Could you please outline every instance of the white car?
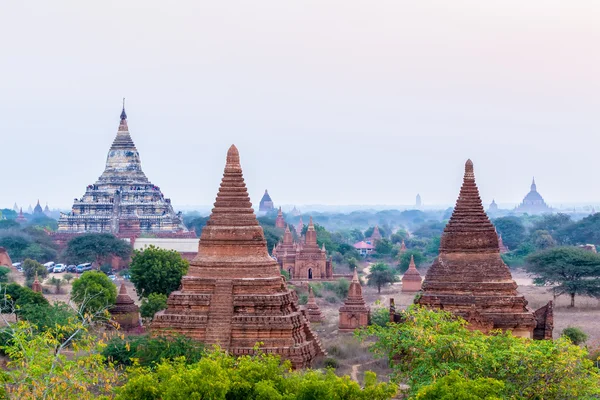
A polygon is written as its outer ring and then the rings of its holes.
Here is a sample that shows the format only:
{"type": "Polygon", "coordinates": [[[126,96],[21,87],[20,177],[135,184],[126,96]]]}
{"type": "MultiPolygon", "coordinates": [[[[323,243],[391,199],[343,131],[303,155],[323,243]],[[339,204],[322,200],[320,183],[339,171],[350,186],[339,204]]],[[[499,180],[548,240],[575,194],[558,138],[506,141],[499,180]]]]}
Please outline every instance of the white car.
{"type": "Polygon", "coordinates": [[[56,264],[54,267],[54,273],[61,273],[66,271],[67,266],[64,264],[56,264]]]}

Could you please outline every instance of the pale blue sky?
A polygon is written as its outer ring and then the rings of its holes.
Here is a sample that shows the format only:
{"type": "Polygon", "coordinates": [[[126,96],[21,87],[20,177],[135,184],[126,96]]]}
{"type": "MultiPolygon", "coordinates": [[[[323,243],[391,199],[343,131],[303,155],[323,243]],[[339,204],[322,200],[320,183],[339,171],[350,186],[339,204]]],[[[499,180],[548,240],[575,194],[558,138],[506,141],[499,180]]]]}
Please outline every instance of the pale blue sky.
{"type": "Polygon", "coordinates": [[[126,96],[130,130],[139,150],[145,172],[178,205],[213,203],[230,143],[237,144],[254,204],[268,187],[276,204],[412,204],[418,192],[426,204],[453,204],[458,193],[464,161],[471,157],[484,202],[517,203],[525,195],[534,174],[540,191],[553,206],[565,202],[600,202],[600,185],[595,184],[600,125],[600,1],[477,1],[238,1],[1,1],[0,116],[3,173],[0,206],[34,203],[37,197],[55,207],[69,207],[102,172],[107,151],[117,130],[121,98],[126,96]]]}

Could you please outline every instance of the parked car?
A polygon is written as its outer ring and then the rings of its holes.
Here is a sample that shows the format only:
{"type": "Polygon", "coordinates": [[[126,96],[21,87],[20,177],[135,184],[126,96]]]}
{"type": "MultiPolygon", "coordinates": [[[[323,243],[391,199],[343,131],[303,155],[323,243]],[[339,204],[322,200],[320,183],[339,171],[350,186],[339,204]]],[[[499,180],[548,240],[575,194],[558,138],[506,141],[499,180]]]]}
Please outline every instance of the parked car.
{"type": "Polygon", "coordinates": [[[92,270],[92,264],[90,263],[83,263],[85,264],[81,264],[76,267],[76,272],[78,273],[82,273],[86,271],[92,270]]]}
{"type": "Polygon", "coordinates": [[[67,272],[72,273],[76,273],[77,271],[77,266],[75,265],[69,265],[66,270],[67,272]]]}
{"type": "Polygon", "coordinates": [[[46,267],[48,273],[50,273],[54,271],[54,268],[55,264],[53,261],[49,262],[48,262],[42,265],[45,267],[46,267]]]}
{"type": "Polygon", "coordinates": [[[61,273],[66,271],[67,266],[64,264],[56,264],[54,267],[54,273],[61,273]]]}
{"type": "Polygon", "coordinates": [[[109,275],[108,274],[108,278],[112,280],[113,282],[117,280],[117,276],[113,274],[109,275]]]}
{"type": "Polygon", "coordinates": [[[17,271],[21,272],[23,271],[22,264],[21,262],[16,262],[11,265],[17,269],[17,271]]]}

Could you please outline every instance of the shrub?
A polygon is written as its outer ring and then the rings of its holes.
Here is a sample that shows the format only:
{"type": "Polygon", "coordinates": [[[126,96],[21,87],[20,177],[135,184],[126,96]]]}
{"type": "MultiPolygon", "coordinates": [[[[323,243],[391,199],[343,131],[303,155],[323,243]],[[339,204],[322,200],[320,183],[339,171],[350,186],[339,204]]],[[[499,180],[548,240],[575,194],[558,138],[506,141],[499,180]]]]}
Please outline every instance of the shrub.
{"type": "Polygon", "coordinates": [[[324,359],[323,364],[325,368],[331,368],[336,369],[339,367],[339,363],[336,359],[331,357],[328,357],[324,359]]]}
{"type": "Polygon", "coordinates": [[[71,293],[71,299],[80,306],[82,306],[85,312],[93,314],[105,309],[114,304],[117,296],[117,291],[113,282],[103,273],[96,271],[86,271],[73,283],[71,293]]]}
{"type": "Polygon", "coordinates": [[[193,363],[199,361],[202,357],[204,349],[202,343],[196,341],[181,335],[174,335],[169,337],[161,336],[153,337],[145,334],[145,336],[129,337],[128,338],[116,337],[109,341],[101,354],[116,365],[127,366],[133,365],[134,360],[140,365],[144,367],[154,367],[163,360],[174,360],[183,356],[186,363],[193,363]]]}
{"type": "Polygon", "coordinates": [[[329,296],[325,298],[328,303],[334,304],[338,302],[340,300],[337,297],[333,296],[329,296]]]}
{"type": "Polygon", "coordinates": [[[562,332],[561,337],[566,337],[575,345],[580,345],[586,342],[589,336],[581,329],[577,327],[566,327],[562,332]]]}
{"type": "Polygon", "coordinates": [[[312,283],[308,285],[312,288],[315,297],[322,297],[322,295],[323,285],[320,283],[312,283]]]}
{"type": "Polygon", "coordinates": [[[3,266],[0,266],[0,283],[8,283],[9,279],[9,275],[11,271],[11,269],[7,267],[3,266]]]}
{"type": "Polygon", "coordinates": [[[374,309],[373,309],[371,313],[371,324],[372,324],[384,327],[386,326],[390,319],[390,317],[389,310],[383,307],[379,307],[374,309]]]}
{"type": "Polygon", "coordinates": [[[299,297],[298,301],[299,305],[306,305],[308,301],[308,295],[307,293],[303,293],[299,295],[299,297]]]}
{"type": "Polygon", "coordinates": [[[141,316],[144,318],[152,319],[157,312],[163,310],[167,308],[167,296],[163,294],[155,293],[151,293],[148,297],[143,299],[140,309],[141,316]]]}

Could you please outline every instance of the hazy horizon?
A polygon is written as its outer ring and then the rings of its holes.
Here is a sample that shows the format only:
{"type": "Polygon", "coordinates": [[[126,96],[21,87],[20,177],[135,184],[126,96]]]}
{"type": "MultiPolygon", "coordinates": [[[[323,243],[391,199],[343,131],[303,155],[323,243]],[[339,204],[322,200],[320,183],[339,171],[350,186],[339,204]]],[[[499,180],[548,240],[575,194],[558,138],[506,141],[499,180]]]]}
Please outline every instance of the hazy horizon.
{"type": "Polygon", "coordinates": [[[600,128],[600,51],[600,3],[592,1],[455,1],[396,2],[330,1],[226,3],[181,1],[175,5],[154,1],[108,1],[96,4],[73,1],[47,1],[10,2],[0,6],[0,27],[6,59],[1,65],[0,127],[4,171],[0,196],[0,209],[17,203],[25,209],[39,200],[53,208],[69,208],[102,173],[107,153],[117,129],[122,97],[126,97],[130,132],[139,151],[145,173],[176,206],[213,204],[222,174],[228,146],[236,143],[253,205],[257,206],[266,188],[276,204],[368,205],[412,205],[418,192],[426,205],[453,205],[459,192],[466,158],[473,159],[477,184],[486,207],[493,199],[501,205],[520,203],[535,176],[538,190],[549,204],[600,204],[600,187],[593,184],[600,128]]]}

